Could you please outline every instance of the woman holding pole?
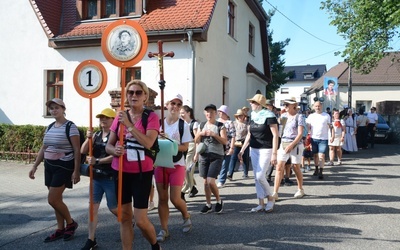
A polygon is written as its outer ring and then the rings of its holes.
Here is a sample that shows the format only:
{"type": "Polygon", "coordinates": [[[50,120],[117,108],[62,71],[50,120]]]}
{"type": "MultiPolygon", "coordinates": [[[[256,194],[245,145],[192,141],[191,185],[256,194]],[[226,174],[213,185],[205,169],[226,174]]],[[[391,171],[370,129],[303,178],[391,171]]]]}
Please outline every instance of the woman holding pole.
{"type": "Polygon", "coordinates": [[[133,216],[135,219],[135,223],[139,228],[143,235],[152,246],[152,249],[161,249],[157,242],[155,228],[148,218],[147,214],[150,191],[152,187],[153,169],[153,159],[146,153],[153,145],[158,136],[160,125],[158,115],[143,108],[149,97],[149,91],[145,83],[136,79],[127,84],[125,93],[127,103],[129,107],[127,111],[119,111],[110,129],[110,137],[106,147],[106,152],[114,156],[112,167],[114,171],[116,189],[118,190],[118,182],[122,181],[122,194],[121,209],[122,215],[120,223],[120,230],[122,245],[123,249],[132,249],[133,239],[134,238],[132,222],[133,216]],[[128,145],[125,151],[125,145],[120,145],[118,137],[120,133],[119,129],[121,124],[124,129],[123,133],[124,144],[128,145]],[[122,172],[122,180],[118,178],[119,160],[119,156],[123,156],[122,172]],[[136,144],[135,149],[130,149],[130,145],[136,144]],[[143,118],[146,117],[146,126],[143,125],[143,118]],[[132,199],[134,209],[132,210],[132,199]],[[147,116],[144,116],[147,111],[147,116]]]}

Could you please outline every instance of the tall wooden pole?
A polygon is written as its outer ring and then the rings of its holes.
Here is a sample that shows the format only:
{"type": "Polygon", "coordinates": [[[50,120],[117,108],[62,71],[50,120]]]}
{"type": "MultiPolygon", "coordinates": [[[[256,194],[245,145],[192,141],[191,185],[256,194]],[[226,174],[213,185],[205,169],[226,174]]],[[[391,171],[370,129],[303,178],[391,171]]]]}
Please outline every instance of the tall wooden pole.
{"type": "MultiPolygon", "coordinates": [[[[160,75],[159,86],[161,91],[160,96],[161,94],[161,106],[160,104],[161,110],[161,124],[162,132],[165,132],[164,123],[164,92],[165,84],[163,66],[163,58],[166,57],[171,57],[171,59],[174,55],[174,52],[166,52],[168,53],[163,52],[162,43],[163,45],[163,43],[160,39],[158,42],[158,53],[149,52],[147,57],[151,58],[157,56],[159,67],[160,75]]],[[[167,169],[163,168],[163,180],[164,178],[163,184],[164,182],[163,188],[165,189],[167,188],[166,177],[166,170],[167,169]]]]}
{"type": "MultiPolygon", "coordinates": [[[[119,158],[119,162],[118,183],[118,221],[121,222],[122,218],[122,191],[123,163],[123,153],[119,158]]],[[[125,100],[125,88],[126,68],[122,66],[121,71],[121,95],[120,102],[121,100],[120,106],[120,110],[124,112],[125,100]]],[[[124,143],[124,125],[121,121],[119,129],[119,145],[123,145],[124,143]]]]}

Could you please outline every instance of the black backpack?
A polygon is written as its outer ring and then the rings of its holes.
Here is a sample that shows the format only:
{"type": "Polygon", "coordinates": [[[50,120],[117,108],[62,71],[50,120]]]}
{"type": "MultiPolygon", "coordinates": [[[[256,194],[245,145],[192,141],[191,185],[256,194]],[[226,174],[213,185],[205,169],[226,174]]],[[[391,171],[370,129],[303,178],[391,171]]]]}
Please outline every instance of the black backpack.
{"type": "MultiPolygon", "coordinates": [[[[179,118],[179,125],[178,125],[180,137],[180,143],[181,143],[184,131],[184,125],[185,121],[184,120],[179,118]]],[[[177,155],[175,156],[173,156],[173,162],[175,162],[179,161],[182,157],[182,156],[186,154],[186,151],[178,151],[177,155]]]]}
{"type": "MultiPolygon", "coordinates": [[[[153,163],[155,162],[157,154],[160,150],[159,147],[158,141],[157,138],[150,149],[144,148],[145,155],[149,156],[153,161],[153,163]]],[[[151,112],[153,112],[153,110],[148,109],[144,109],[144,110],[142,114],[142,122],[143,128],[145,129],[145,133],[147,130],[148,118],[151,112]]],[[[117,126],[117,130],[116,133],[118,139],[119,133],[119,127],[120,123],[118,122],[117,126]]],[[[133,124],[127,109],[126,113],[129,120],[132,124],[133,124]]]]}
{"type": "MultiPolygon", "coordinates": [[[[72,147],[72,143],[70,137],[70,129],[72,124],[75,124],[71,121],[68,121],[66,125],[66,130],[65,128],[66,136],[68,140],[72,147]]],[[[85,140],[85,136],[83,130],[79,128],[78,128],[80,140],[80,147],[81,147],[85,140]]],[[[86,159],[86,154],[81,154],[81,158],[80,163],[85,163],[86,159]]],[[[47,131],[51,129],[55,123],[55,121],[48,126],[47,131]]]]}
{"type": "Polygon", "coordinates": [[[190,126],[190,132],[192,136],[193,140],[195,137],[195,135],[193,130],[194,126],[194,124],[196,121],[194,118],[192,121],[191,119],[190,126]]]}

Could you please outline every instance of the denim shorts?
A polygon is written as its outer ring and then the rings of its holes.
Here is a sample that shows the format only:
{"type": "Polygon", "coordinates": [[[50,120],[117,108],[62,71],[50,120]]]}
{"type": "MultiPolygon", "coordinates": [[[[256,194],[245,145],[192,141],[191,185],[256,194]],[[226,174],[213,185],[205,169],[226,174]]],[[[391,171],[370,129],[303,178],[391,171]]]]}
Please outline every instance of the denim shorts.
{"type": "Polygon", "coordinates": [[[110,210],[113,209],[117,208],[117,200],[115,188],[115,181],[111,178],[100,178],[96,179],[93,179],[93,203],[97,204],[101,203],[103,195],[104,193],[106,196],[107,206],[110,210]]]}
{"type": "Polygon", "coordinates": [[[312,149],[312,153],[315,154],[325,154],[326,150],[328,146],[328,140],[324,140],[316,139],[311,138],[312,149]]]}

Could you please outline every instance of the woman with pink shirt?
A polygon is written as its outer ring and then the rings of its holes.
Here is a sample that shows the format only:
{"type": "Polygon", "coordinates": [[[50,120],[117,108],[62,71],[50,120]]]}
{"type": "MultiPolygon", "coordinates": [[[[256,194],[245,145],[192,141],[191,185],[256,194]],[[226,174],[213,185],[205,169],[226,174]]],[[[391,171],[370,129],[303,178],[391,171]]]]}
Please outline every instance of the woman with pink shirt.
{"type": "Polygon", "coordinates": [[[151,245],[153,250],[160,248],[156,238],[156,233],[153,225],[148,218],[147,214],[150,191],[152,187],[153,169],[154,162],[147,152],[152,147],[157,139],[160,125],[158,115],[143,108],[149,97],[149,91],[145,83],[138,80],[133,80],[126,85],[126,101],[129,105],[128,111],[119,111],[110,129],[110,137],[106,146],[106,152],[114,157],[112,163],[112,167],[114,171],[115,182],[117,193],[118,191],[118,185],[119,157],[123,155],[122,178],[122,218],[120,224],[120,232],[123,249],[132,249],[134,236],[132,222],[134,216],[136,224],[139,228],[144,236],[151,245]],[[127,146],[119,144],[119,124],[124,124],[124,141],[127,146]],[[145,114],[148,116],[146,128],[144,127],[142,118],[145,114]],[[143,148],[143,150],[132,149],[132,145],[136,145],[143,148]],[[132,200],[134,209],[132,211],[132,200]]]}

